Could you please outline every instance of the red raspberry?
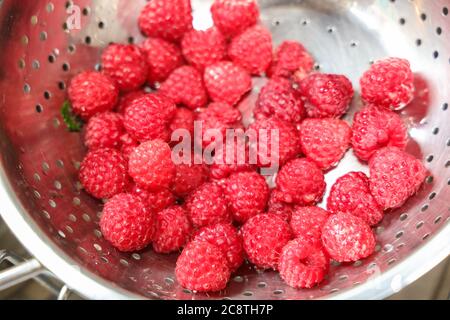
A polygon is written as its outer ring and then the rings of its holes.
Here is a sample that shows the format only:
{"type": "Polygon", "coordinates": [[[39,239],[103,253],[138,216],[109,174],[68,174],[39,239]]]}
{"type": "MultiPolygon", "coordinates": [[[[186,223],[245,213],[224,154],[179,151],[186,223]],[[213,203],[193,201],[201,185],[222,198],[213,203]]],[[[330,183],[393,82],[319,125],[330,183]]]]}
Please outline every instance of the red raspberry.
{"type": "Polygon", "coordinates": [[[86,127],[85,140],[85,145],[91,150],[102,148],[117,148],[120,144],[120,138],[123,134],[124,130],[123,124],[121,116],[115,113],[108,112],[98,114],[90,119],[86,127]]]}
{"type": "Polygon", "coordinates": [[[190,0],[151,0],[142,10],[138,20],[138,23],[141,30],[146,36],[151,37],[163,38],[169,41],[176,41],[180,40],[186,32],[192,29],[192,12],[190,0]]]}
{"type": "Polygon", "coordinates": [[[267,85],[262,89],[257,100],[255,113],[257,118],[265,118],[274,117],[284,121],[292,123],[296,125],[300,124],[305,115],[304,103],[297,95],[289,80],[282,78],[276,78],[269,81],[267,85]]]}
{"type": "Polygon", "coordinates": [[[275,215],[267,214],[262,214],[250,218],[247,222],[241,229],[244,249],[247,254],[249,260],[259,268],[269,269],[270,268],[276,270],[278,265],[279,256],[283,248],[292,238],[291,230],[289,224],[280,217],[275,215]]]}
{"type": "Polygon", "coordinates": [[[186,200],[186,207],[190,218],[195,227],[202,227],[215,224],[221,222],[231,222],[231,217],[228,209],[228,205],[221,186],[215,183],[205,183],[189,195],[186,200]]]}
{"type": "Polygon", "coordinates": [[[136,183],[146,188],[150,191],[158,191],[169,188],[175,176],[176,170],[171,158],[171,150],[168,144],[161,140],[154,140],[143,143],[135,149],[130,156],[129,165],[129,173],[136,183]]]}
{"type": "Polygon", "coordinates": [[[213,101],[227,103],[233,106],[237,104],[246,93],[252,89],[252,80],[249,74],[245,70],[231,62],[223,61],[209,66],[205,69],[204,78],[205,85],[210,97],[213,101]]]}
{"type": "Polygon", "coordinates": [[[205,148],[213,143],[215,145],[224,143],[224,139],[226,136],[227,129],[238,128],[242,126],[241,122],[242,116],[239,110],[225,103],[211,103],[207,108],[200,110],[197,116],[197,121],[201,121],[202,125],[202,136],[201,134],[202,141],[197,141],[197,143],[205,148]],[[220,141],[216,141],[215,139],[218,134],[221,139],[220,141]]]}
{"type": "Polygon", "coordinates": [[[326,185],[322,171],[318,168],[316,164],[310,160],[304,158],[302,159],[296,159],[292,160],[282,167],[277,176],[276,181],[277,186],[276,188],[277,192],[276,197],[281,201],[291,204],[296,204],[305,206],[309,205],[313,205],[320,201],[323,197],[326,185]]]}
{"type": "Polygon", "coordinates": [[[174,71],[161,86],[159,92],[172,100],[175,104],[182,104],[191,109],[199,108],[205,106],[208,100],[206,92],[200,72],[191,66],[182,66],[174,71]]]}
{"type": "Polygon", "coordinates": [[[219,291],[225,288],[230,278],[230,270],[225,256],[218,247],[208,242],[202,241],[195,241],[189,243],[182,252],[177,261],[175,270],[177,281],[185,288],[198,292],[214,292],[219,291]]]}
{"type": "Polygon", "coordinates": [[[314,60],[301,43],[293,41],[284,41],[277,49],[271,66],[268,71],[268,75],[273,78],[279,77],[288,78],[288,79],[292,78],[297,81],[301,81],[313,70],[314,64],[314,60]]]}
{"type": "Polygon", "coordinates": [[[132,101],[145,95],[147,94],[142,90],[136,90],[138,91],[133,91],[126,93],[120,97],[119,102],[115,110],[116,110],[117,113],[124,114],[126,109],[132,102],[132,101]]]}
{"type": "Polygon", "coordinates": [[[152,240],[154,223],[154,217],[139,198],[130,194],[118,194],[112,198],[105,204],[100,221],[100,227],[104,238],[110,242],[117,249],[124,252],[139,251],[149,245],[152,240]]]}
{"type": "Polygon", "coordinates": [[[390,108],[394,110],[398,110],[403,108],[409,104],[413,99],[415,90],[414,85],[414,75],[410,68],[410,64],[408,60],[397,58],[389,58],[375,62],[364,74],[360,80],[362,99],[368,103],[374,104],[380,107],[390,108]]]}
{"type": "Polygon", "coordinates": [[[314,245],[321,244],[321,240],[322,228],[328,220],[330,214],[325,210],[318,207],[297,207],[294,209],[290,223],[293,233],[296,238],[300,237],[314,245]]]}
{"type": "Polygon", "coordinates": [[[397,208],[402,206],[407,200],[417,192],[425,179],[427,175],[427,171],[421,161],[395,147],[386,147],[376,152],[369,161],[370,173],[370,189],[372,194],[382,209],[397,208]]]}
{"type": "Polygon", "coordinates": [[[152,85],[166,80],[167,78],[174,70],[183,65],[183,57],[180,48],[174,44],[159,38],[148,38],[143,42],[141,46],[147,56],[147,62],[149,66],[148,81],[152,85]]]}
{"type": "Polygon", "coordinates": [[[370,106],[355,114],[353,125],[352,145],[355,153],[361,160],[368,161],[377,150],[387,146],[392,146],[405,150],[408,140],[408,134],[407,129],[403,121],[398,114],[384,108],[370,106]]]}
{"type": "Polygon", "coordinates": [[[344,75],[322,74],[316,73],[308,76],[299,83],[299,91],[305,102],[305,106],[309,117],[316,118],[339,118],[347,111],[354,94],[351,82],[344,75]]]}
{"type": "Polygon", "coordinates": [[[167,189],[163,189],[157,192],[151,192],[141,188],[137,185],[133,184],[131,188],[131,193],[139,197],[144,203],[151,212],[157,213],[171,206],[175,205],[176,199],[174,195],[171,191],[167,189]]]}
{"type": "Polygon", "coordinates": [[[83,72],[74,77],[71,81],[68,90],[68,95],[72,105],[73,112],[86,120],[98,113],[109,111],[113,109],[118,100],[118,89],[113,81],[107,76],[97,72],[83,72]]]}
{"type": "Polygon", "coordinates": [[[110,198],[116,194],[124,192],[128,181],[127,168],[126,162],[120,153],[120,152],[114,149],[104,148],[88,152],[81,164],[79,175],[80,181],[86,191],[97,199],[105,199],[110,198]]]}
{"type": "Polygon", "coordinates": [[[129,105],[125,113],[124,120],[124,125],[128,133],[134,138],[142,142],[154,139],[161,139],[167,141],[170,139],[169,125],[176,111],[175,105],[165,97],[155,94],[148,94],[140,98],[133,100],[129,105]]]}
{"type": "Polygon", "coordinates": [[[220,180],[229,177],[231,174],[239,172],[255,171],[257,167],[249,162],[249,151],[248,146],[244,138],[237,138],[232,142],[228,141],[222,145],[222,148],[219,147],[214,155],[213,162],[210,167],[210,176],[214,179],[220,180]]]}
{"type": "Polygon", "coordinates": [[[193,160],[191,164],[176,164],[176,173],[173,184],[171,189],[174,194],[180,197],[183,197],[195,190],[208,180],[208,171],[205,165],[201,164],[196,164],[193,160]]]}
{"type": "Polygon", "coordinates": [[[121,145],[120,150],[121,152],[123,157],[128,161],[131,154],[138,145],[139,147],[139,142],[132,137],[127,132],[120,137],[120,141],[121,145]]]}
{"type": "Polygon", "coordinates": [[[250,140],[250,147],[252,151],[257,153],[257,158],[258,166],[263,167],[274,165],[274,162],[283,165],[288,161],[298,156],[301,152],[299,131],[291,124],[275,118],[270,118],[268,119],[260,119],[250,126],[250,128],[256,136],[257,140],[255,141],[250,140]],[[273,141],[271,137],[272,133],[277,133],[273,130],[278,130],[278,138],[273,141]],[[278,143],[278,152],[276,152],[276,147],[278,143]]]}
{"type": "Polygon", "coordinates": [[[222,32],[225,36],[231,37],[236,36],[246,29],[256,24],[259,18],[259,8],[257,2],[254,0],[215,0],[211,8],[211,11],[214,23],[222,32]]]}
{"type": "Polygon", "coordinates": [[[176,111],[171,123],[169,127],[171,132],[173,132],[179,129],[184,129],[188,131],[191,135],[191,138],[194,134],[194,126],[195,116],[194,112],[186,108],[182,108],[178,107],[176,111]]]}
{"type": "Polygon", "coordinates": [[[302,151],[308,158],[312,160],[323,170],[327,170],[337,165],[349,148],[352,135],[351,127],[344,121],[338,119],[328,118],[326,119],[307,119],[301,124],[300,135],[302,151]]]}
{"type": "Polygon", "coordinates": [[[298,238],[285,245],[280,256],[279,265],[280,277],[290,286],[298,289],[307,288],[312,288],[321,282],[322,282],[329,270],[329,259],[321,246],[313,245],[304,240],[305,239],[298,238]]]}
{"type": "Polygon", "coordinates": [[[256,75],[260,75],[264,73],[269,66],[272,60],[273,49],[272,44],[272,37],[270,32],[264,27],[258,25],[248,29],[233,39],[230,45],[228,52],[229,57],[235,64],[240,66],[247,70],[250,73],[256,75]]]}
{"type": "Polygon", "coordinates": [[[327,201],[327,207],[330,212],[334,213],[343,212],[358,216],[371,226],[378,224],[383,218],[383,212],[373,196],[371,195],[369,185],[369,180],[365,174],[361,172],[351,172],[338,179],[332,188],[327,201]]]}
{"type": "Polygon", "coordinates": [[[261,213],[265,210],[269,197],[269,188],[264,178],[256,172],[240,172],[231,175],[225,182],[225,186],[224,190],[226,197],[229,202],[230,211],[232,212],[234,220],[240,223],[244,223],[249,219],[254,216],[261,213]]]}
{"type": "Polygon", "coordinates": [[[284,220],[288,222],[291,220],[292,214],[294,210],[294,206],[280,201],[277,198],[277,194],[276,190],[273,190],[270,195],[268,203],[268,206],[267,213],[272,214],[278,215],[279,216],[284,220]]]}
{"type": "Polygon", "coordinates": [[[103,53],[101,58],[102,64],[102,72],[104,73],[116,82],[120,91],[133,91],[139,88],[146,82],[148,75],[148,69],[147,60],[144,53],[136,45],[110,44],[103,53]]]}
{"type": "Polygon", "coordinates": [[[228,223],[220,223],[214,225],[208,226],[201,229],[193,236],[193,241],[206,241],[218,247],[226,257],[231,272],[236,271],[242,264],[244,260],[244,252],[242,243],[242,239],[235,227],[228,223]]]}
{"type": "Polygon", "coordinates": [[[376,243],[375,236],[369,225],[365,223],[362,219],[353,215],[345,213],[338,213],[331,216],[325,224],[322,230],[322,241],[324,247],[332,259],[339,262],[350,262],[359,260],[367,257],[374,253],[376,243]]]}
{"type": "Polygon", "coordinates": [[[201,71],[208,66],[225,59],[227,52],[227,45],[226,40],[217,28],[213,27],[207,30],[193,30],[185,34],[185,35],[182,41],[182,51],[184,56],[189,63],[191,65],[201,71]]]}
{"type": "Polygon", "coordinates": [[[156,253],[170,253],[178,250],[183,247],[188,240],[191,230],[191,225],[185,210],[179,206],[173,206],[156,214],[155,223],[155,230],[153,238],[153,248],[156,253]]]}

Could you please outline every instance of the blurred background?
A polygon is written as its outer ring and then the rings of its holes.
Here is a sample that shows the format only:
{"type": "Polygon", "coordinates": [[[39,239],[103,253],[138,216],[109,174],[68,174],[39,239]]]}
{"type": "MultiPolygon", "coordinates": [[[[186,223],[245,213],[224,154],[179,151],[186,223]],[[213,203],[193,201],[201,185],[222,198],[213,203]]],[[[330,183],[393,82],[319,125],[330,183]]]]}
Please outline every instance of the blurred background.
{"type": "MultiPolygon", "coordinates": [[[[430,299],[437,300],[450,300],[450,258],[448,258],[420,279],[388,299],[393,300],[412,299],[417,300],[426,300],[430,299]]],[[[57,294],[53,293],[33,279],[22,284],[4,291],[0,291],[0,299],[57,299],[57,294]]],[[[0,249],[5,249],[15,253],[20,256],[25,258],[29,256],[25,250],[11,233],[0,218],[0,249]]],[[[82,299],[73,293],[69,293],[66,299],[82,299]]],[[[10,266],[6,262],[0,265],[0,271],[10,266]]]]}

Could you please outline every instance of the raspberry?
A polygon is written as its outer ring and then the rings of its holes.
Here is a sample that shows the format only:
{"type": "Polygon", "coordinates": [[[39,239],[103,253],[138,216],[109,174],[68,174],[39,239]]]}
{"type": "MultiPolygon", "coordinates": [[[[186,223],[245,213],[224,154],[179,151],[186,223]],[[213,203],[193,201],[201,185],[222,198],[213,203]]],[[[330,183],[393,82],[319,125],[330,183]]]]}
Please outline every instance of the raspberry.
{"type": "Polygon", "coordinates": [[[307,119],[301,124],[300,135],[301,145],[303,153],[310,159],[314,161],[322,170],[327,170],[337,165],[349,148],[352,135],[352,131],[349,125],[344,121],[338,119],[328,118],[326,119],[307,119]]]}
{"type": "Polygon", "coordinates": [[[120,142],[120,138],[124,131],[123,123],[121,116],[115,113],[108,112],[98,114],[90,119],[86,127],[85,140],[85,145],[91,150],[102,148],[115,148],[119,146],[120,142]]]}
{"type": "Polygon", "coordinates": [[[257,100],[255,113],[257,118],[265,118],[274,117],[284,121],[292,123],[295,125],[299,125],[303,119],[305,115],[304,103],[297,95],[290,82],[290,81],[283,78],[276,78],[269,81],[267,85],[262,89],[257,100]]]}
{"type": "Polygon", "coordinates": [[[140,98],[133,100],[129,105],[125,113],[124,120],[124,125],[128,133],[134,138],[142,142],[154,139],[160,139],[168,141],[170,137],[169,129],[168,127],[176,111],[175,105],[170,101],[164,97],[156,94],[148,94],[140,98]]]}
{"type": "Polygon", "coordinates": [[[361,172],[351,172],[338,179],[332,187],[330,194],[327,201],[327,207],[330,212],[334,213],[343,212],[358,216],[371,226],[378,224],[383,218],[383,212],[370,192],[369,184],[369,180],[365,174],[361,172]]]}
{"type": "Polygon", "coordinates": [[[419,160],[395,147],[387,147],[376,152],[369,161],[370,173],[370,189],[372,194],[382,209],[398,208],[402,206],[407,200],[417,192],[425,179],[427,174],[427,170],[419,160]]]}
{"type": "Polygon", "coordinates": [[[201,73],[191,66],[182,66],[174,71],[161,86],[159,92],[172,100],[175,104],[182,104],[191,109],[199,108],[205,106],[208,100],[201,73]]]}
{"type": "Polygon", "coordinates": [[[100,199],[105,199],[110,198],[116,194],[124,192],[128,181],[127,170],[127,164],[120,152],[114,149],[104,148],[88,152],[81,164],[79,175],[80,181],[86,191],[94,197],[100,199]]]}
{"type": "Polygon", "coordinates": [[[169,127],[171,132],[173,132],[179,129],[183,129],[188,131],[191,135],[191,138],[194,134],[194,126],[195,116],[194,112],[186,108],[177,108],[177,109],[171,123],[169,127]]]}
{"type": "Polygon", "coordinates": [[[171,150],[168,144],[161,140],[154,140],[143,143],[135,149],[130,156],[129,165],[129,173],[136,183],[146,188],[150,191],[158,191],[169,188],[175,176],[176,170],[171,158],[171,150]]]}
{"type": "Polygon", "coordinates": [[[180,197],[184,197],[199,187],[208,180],[208,172],[206,166],[200,164],[196,164],[193,160],[191,164],[183,164],[183,163],[176,165],[176,173],[173,184],[171,189],[174,194],[180,197]]]}
{"type": "Polygon", "coordinates": [[[308,76],[299,83],[299,91],[305,102],[305,106],[309,117],[316,118],[339,118],[347,111],[354,94],[351,82],[344,75],[322,74],[316,73],[308,76]]]}
{"type": "Polygon", "coordinates": [[[141,30],[146,36],[151,37],[162,38],[169,41],[177,41],[181,39],[186,32],[192,29],[192,12],[190,0],[152,0],[144,7],[139,16],[138,23],[141,30]]]}
{"type": "Polygon", "coordinates": [[[213,162],[210,167],[210,176],[214,179],[220,180],[229,177],[232,173],[242,172],[255,171],[257,167],[249,162],[249,151],[245,139],[236,138],[234,141],[228,141],[220,147],[217,148],[213,158],[213,162]]]}
{"type": "Polygon", "coordinates": [[[364,161],[368,161],[377,150],[387,146],[392,146],[404,150],[407,144],[408,138],[407,128],[399,115],[387,109],[373,106],[370,106],[355,114],[353,125],[353,129],[352,144],[354,151],[358,158],[364,161]]]}
{"type": "Polygon", "coordinates": [[[280,256],[279,263],[279,270],[281,278],[290,286],[298,289],[307,288],[312,288],[321,282],[322,282],[329,270],[329,259],[320,246],[310,244],[303,239],[299,238],[291,241],[285,245],[280,256]]]}
{"type": "Polygon", "coordinates": [[[252,80],[249,74],[245,70],[231,62],[223,61],[207,67],[204,74],[204,83],[210,97],[213,101],[227,103],[233,106],[237,104],[246,93],[252,89],[252,80]]]}
{"type": "Polygon", "coordinates": [[[156,253],[170,253],[178,250],[185,245],[189,237],[191,230],[191,225],[184,209],[179,206],[173,206],[156,214],[155,223],[155,231],[153,237],[153,248],[156,253]]]}
{"type": "Polygon", "coordinates": [[[208,242],[202,241],[195,241],[189,243],[184,249],[178,258],[175,271],[177,280],[184,288],[198,292],[214,292],[219,291],[225,288],[230,278],[230,270],[228,266],[226,257],[218,247],[208,242]]]}
{"type": "Polygon", "coordinates": [[[123,157],[128,161],[131,154],[138,145],[139,147],[139,142],[132,137],[127,132],[120,137],[120,141],[121,145],[120,150],[121,152],[123,157]]]}
{"type": "Polygon", "coordinates": [[[284,41],[277,49],[271,66],[268,71],[268,75],[272,78],[281,77],[291,79],[292,78],[297,81],[301,81],[313,70],[314,64],[314,60],[301,43],[293,41],[284,41]]]}
{"type": "Polygon", "coordinates": [[[371,66],[369,70],[365,72],[360,80],[362,99],[367,103],[375,104],[380,107],[390,108],[394,110],[399,110],[405,107],[413,100],[415,91],[414,84],[414,75],[410,68],[410,64],[408,60],[397,58],[388,58],[376,62],[371,66]]]}
{"type": "Polygon", "coordinates": [[[151,84],[159,83],[166,80],[167,78],[174,70],[183,65],[183,57],[180,48],[174,44],[159,38],[148,38],[143,42],[141,46],[147,57],[147,62],[149,66],[148,81],[151,84]]]}
{"type": "Polygon", "coordinates": [[[247,222],[241,229],[244,249],[247,254],[249,260],[258,267],[266,269],[271,268],[275,270],[277,269],[279,256],[284,246],[292,239],[292,235],[290,227],[288,223],[278,216],[269,214],[262,214],[250,218],[247,222]]]}
{"type": "Polygon", "coordinates": [[[227,52],[227,45],[226,40],[217,28],[213,27],[204,31],[202,30],[193,30],[185,34],[185,35],[182,41],[182,51],[184,56],[189,63],[191,65],[201,71],[208,66],[225,59],[227,52]]]}
{"type": "Polygon", "coordinates": [[[126,93],[120,97],[119,102],[115,110],[116,110],[117,113],[124,114],[126,109],[132,102],[134,100],[141,97],[146,95],[146,93],[142,90],[136,90],[138,91],[133,91],[126,93]]]}
{"type": "Polygon", "coordinates": [[[273,50],[272,45],[272,37],[270,32],[266,28],[257,25],[248,29],[233,39],[230,45],[228,52],[229,57],[235,64],[240,66],[247,70],[250,73],[256,75],[260,75],[264,73],[269,66],[272,60],[272,54],[273,50]]]}
{"type": "Polygon", "coordinates": [[[296,204],[305,206],[309,205],[313,205],[322,199],[326,185],[324,180],[324,176],[322,172],[312,160],[304,159],[296,159],[292,160],[282,167],[277,176],[276,181],[276,198],[284,202],[291,204],[296,204]]]}
{"type": "Polygon", "coordinates": [[[374,234],[369,225],[365,223],[362,219],[353,215],[346,213],[338,213],[331,216],[325,224],[322,230],[322,241],[324,247],[332,259],[339,262],[348,262],[357,261],[371,255],[375,249],[376,242],[374,234]]]}
{"type": "Polygon", "coordinates": [[[151,243],[153,234],[154,218],[151,212],[147,210],[143,202],[137,197],[130,194],[118,194],[112,198],[105,204],[100,221],[100,227],[104,238],[110,242],[117,249],[124,252],[138,251],[143,249],[151,243]]]}
{"type": "Polygon", "coordinates": [[[207,108],[200,110],[197,116],[197,121],[201,121],[202,125],[202,141],[197,141],[197,143],[205,148],[214,142],[215,145],[223,143],[223,140],[226,135],[227,129],[238,128],[242,126],[241,123],[242,116],[239,110],[225,103],[211,103],[207,108]],[[215,139],[218,134],[221,139],[220,141],[216,141],[215,139]]]}
{"type": "Polygon", "coordinates": [[[250,140],[250,147],[253,152],[256,152],[258,159],[257,158],[258,166],[263,167],[272,166],[275,164],[283,165],[288,161],[298,156],[301,152],[299,131],[291,124],[275,118],[270,118],[268,119],[260,119],[250,126],[250,128],[256,135],[256,141],[250,140]],[[278,130],[278,139],[274,137],[274,141],[272,141],[272,134],[277,132],[274,130],[278,130]],[[275,149],[278,144],[278,150],[275,149]]]}
{"type": "Polygon", "coordinates": [[[202,227],[215,224],[221,222],[231,222],[231,217],[228,209],[228,205],[221,186],[215,183],[205,183],[189,195],[186,200],[186,206],[190,219],[195,227],[202,227]]]}
{"type": "Polygon", "coordinates": [[[330,214],[325,210],[318,207],[297,207],[294,209],[290,223],[293,233],[296,238],[300,237],[314,245],[321,244],[321,240],[322,228],[328,220],[330,214]]]}
{"type": "Polygon", "coordinates": [[[229,208],[233,215],[234,220],[241,223],[245,223],[249,219],[254,216],[261,213],[265,210],[269,196],[269,188],[264,178],[256,172],[240,172],[231,175],[226,181],[224,190],[226,197],[229,202],[229,208]]]}
{"type": "Polygon", "coordinates": [[[214,225],[208,226],[201,229],[193,236],[193,241],[206,241],[218,247],[226,257],[231,272],[236,271],[242,264],[244,260],[244,252],[242,242],[242,240],[235,227],[228,223],[220,223],[214,225]]]}
{"type": "Polygon", "coordinates": [[[148,69],[147,60],[144,53],[136,45],[110,44],[103,53],[101,58],[102,64],[102,72],[104,73],[116,82],[120,91],[133,91],[138,89],[146,82],[148,74],[148,69]]]}
{"type": "Polygon", "coordinates": [[[109,111],[113,109],[118,100],[118,89],[113,81],[107,76],[97,72],[83,72],[74,77],[71,81],[68,90],[68,95],[72,105],[73,112],[86,120],[98,113],[109,111]]]}
{"type": "Polygon", "coordinates": [[[257,2],[254,0],[215,0],[211,8],[211,11],[214,23],[222,32],[222,33],[228,37],[236,36],[246,29],[256,24],[259,18],[259,8],[257,2]]]}
{"type": "Polygon", "coordinates": [[[157,213],[171,206],[175,205],[176,201],[175,197],[171,191],[167,189],[163,189],[157,192],[151,192],[141,188],[137,185],[133,184],[131,188],[131,193],[139,197],[144,203],[151,212],[157,213]]]}
{"type": "Polygon", "coordinates": [[[277,194],[276,190],[273,190],[270,195],[268,203],[268,206],[267,213],[272,214],[278,215],[279,216],[284,220],[288,222],[291,220],[292,214],[294,210],[294,206],[282,202],[277,199],[277,194]]]}

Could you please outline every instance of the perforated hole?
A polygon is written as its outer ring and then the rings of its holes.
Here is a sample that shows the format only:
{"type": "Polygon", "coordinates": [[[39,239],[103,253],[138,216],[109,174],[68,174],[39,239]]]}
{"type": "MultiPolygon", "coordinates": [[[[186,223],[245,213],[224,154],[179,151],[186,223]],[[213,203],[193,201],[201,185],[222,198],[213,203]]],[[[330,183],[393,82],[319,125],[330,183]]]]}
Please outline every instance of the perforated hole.
{"type": "Polygon", "coordinates": [[[444,111],[447,111],[448,109],[448,103],[444,103],[442,107],[443,112],[444,111]]]}
{"type": "Polygon", "coordinates": [[[48,202],[50,206],[50,207],[55,208],[57,207],[57,205],[55,201],[51,199],[48,201],[48,202]]]}
{"type": "Polygon", "coordinates": [[[259,282],[257,285],[258,288],[266,288],[267,287],[267,283],[265,282],[259,282]]]}
{"type": "Polygon", "coordinates": [[[37,60],[33,60],[32,65],[33,69],[39,69],[40,67],[40,62],[37,60]]]}
{"type": "Polygon", "coordinates": [[[92,41],[91,37],[90,36],[86,36],[84,42],[86,43],[84,44],[90,45],[92,41]]]}
{"type": "Polygon", "coordinates": [[[66,62],[64,63],[63,63],[62,67],[63,71],[67,72],[68,71],[70,70],[70,64],[66,62]]]}
{"type": "Polygon", "coordinates": [[[273,294],[278,296],[284,294],[284,290],[280,289],[276,289],[278,290],[274,290],[273,293],[273,294]]]}
{"type": "Polygon", "coordinates": [[[437,35],[441,35],[442,33],[442,28],[441,27],[437,27],[436,30],[437,35]]]}
{"type": "Polygon", "coordinates": [[[42,41],[46,41],[48,37],[48,35],[46,31],[42,31],[39,36],[40,40],[42,41]]]}
{"type": "Polygon", "coordinates": [[[448,15],[449,11],[450,10],[446,7],[444,7],[442,11],[443,15],[446,16],[448,15]]]}
{"type": "Polygon", "coordinates": [[[47,100],[51,99],[51,93],[49,91],[45,91],[44,94],[44,98],[47,100]]]}
{"type": "Polygon", "coordinates": [[[433,54],[434,59],[437,59],[439,56],[439,52],[438,51],[434,51],[433,54]]]}
{"type": "Polygon", "coordinates": [[[400,25],[405,25],[406,23],[406,19],[404,18],[400,18],[399,21],[400,25]]]}
{"type": "Polygon", "coordinates": [[[420,15],[421,19],[421,20],[425,21],[427,19],[427,15],[424,13],[423,13],[420,15]]]}
{"type": "Polygon", "coordinates": [[[46,6],[46,10],[49,14],[50,13],[54,11],[54,4],[50,2],[50,4],[49,2],[46,6]]]}
{"type": "Polygon", "coordinates": [[[416,41],[416,45],[419,46],[423,45],[422,44],[422,39],[417,39],[416,41]]]}

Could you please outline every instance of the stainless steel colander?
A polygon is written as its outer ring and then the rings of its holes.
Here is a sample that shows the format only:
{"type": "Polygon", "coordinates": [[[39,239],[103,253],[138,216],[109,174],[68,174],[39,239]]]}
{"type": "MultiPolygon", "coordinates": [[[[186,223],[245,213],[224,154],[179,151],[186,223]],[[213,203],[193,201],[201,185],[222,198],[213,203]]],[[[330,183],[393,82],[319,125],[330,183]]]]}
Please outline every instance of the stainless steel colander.
{"type": "MultiPolygon", "coordinates": [[[[344,265],[333,264],[330,276],[320,287],[310,290],[297,290],[287,287],[275,272],[256,270],[249,265],[243,266],[235,275],[227,289],[217,294],[203,295],[193,293],[180,287],[174,277],[175,256],[156,255],[151,249],[132,254],[119,253],[102,238],[98,225],[98,216],[102,205],[81,190],[76,171],[85,151],[80,135],[68,132],[58,111],[66,97],[66,86],[73,75],[88,68],[96,68],[101,50],[110,42],[137,42],[142,39],[135,21],[146,0],[23,0],[0,0],[0,212],[17,237],[36,258],[0,274],[0,288],[48,270],[84,297],[97,299],[122,298],[202,299],[207,298],[272,299],[351,298],[383,298],[409,284],[430,269],[450,253],[450,129],[450,37],[450,0],[322,0],[261,0],[262,23],[271,29],[276,44],[288,39],[301,41],[314,54],[320,71],[347,74],[358,90],[358,79],[374,60],[388,56],[397,56],[409,59],[416,76],[417,94],[413,104],[400,113],[410,128],[411,141],[407,150],[422,159],[431,172],[422,190],[401,209],[387,214],[383,222],[376,230],[378,243],[376,254],[366,260],[344,265]]],[[[208,9],[213,0],[193,0],[195,28],[206,28],[212,24],[208,9]]],[[[367,169],[349,152],[338,168],[327,174],[327,182],[330,187],[335,179],[349,171],[367,169]]],[[[346,120],[351,120],[361,103],[357,96],[346,120]]]]}

